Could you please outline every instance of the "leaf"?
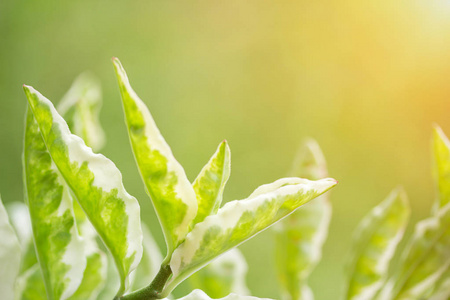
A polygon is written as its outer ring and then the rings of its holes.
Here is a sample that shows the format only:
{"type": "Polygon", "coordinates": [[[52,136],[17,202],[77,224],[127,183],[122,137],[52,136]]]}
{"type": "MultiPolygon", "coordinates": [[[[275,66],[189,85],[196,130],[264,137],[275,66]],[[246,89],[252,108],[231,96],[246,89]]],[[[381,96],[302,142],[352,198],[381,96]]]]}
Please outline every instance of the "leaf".
{"type": "Polygon", "coordinates": [[[198,211],[196,217],[191,225],[191,229],[196,224],[203,221],[209,215],[217,213],[222,201],[224,188],[227,181],[228,181],[230,174],[230,156],[231,156],[229,147],[226,141],[223,141],[219,146],[217,150],[201,171],[193,183],[193,187],[197,197],[198,211]]]}
{"type": "Polygon", "coordinates": [[[32,237],[32,229],[30,216],[28,208],[25,203],[19,202],[12,202],[7,205],[6,209],[10,218],[11,223],[14,229],[17,234],[22,249],[21,254],[21,264],[19,274],[21,274],[37,263],[37,259],[34,245],[32,237]]]}
{"type": "MultiPolygon", "coordinates": [[[[197,289],[192,292],[188,295],[184,297],[179,299],[180,300],[209,300],[213,299],[209,297],[206,293],[202,291],[197,289]]],[[[271,300],[267,298],[260,298],[249,296],[242,296],[234,294],[231,294],[223,298],[218,299],[221,300],[259,300],[257,299],[264,300],[271,300]]]]}
{"type": "Polygon", "coordinates": [[[144,102],[139,98],[130,85],[126,73],[118,59],[114,57],[113,61],[121,93],[126,122],[133,151],[142,178],[156,211],[163,230],[168,249],[167,262],[173,251],[184,239],[188,231],[190,224],[197,214],[197,202],[195,193],[182,167],[175,159],[170,148],[162,136],[144,102]]]}
{"type": "Polygon", "coordinates": [[[186,238],[185,242],[175,250],[170,265],[173,275],[163,293],[164,294],[169,292],[182,281],[196,271],[204,266],[214,258],[245,241],[294,211],[295,209],[332,188],[337,182],[333,179],[325,179],[317,181],[311,181],[304,179],[292,178],[290,186],[287,179],[278,180],[286,185],[270,192],[259,194],[259,190],[267,190],[264,186],[253,193],[254,196],[244,200],[228,202],[214,215],[208,217],[202,222],[196,225],[186,238]]]}
{"type": "Polygon", "coordinates": [[[115,291],[116,287],[120,284],[120,279],[117,273],[114,268],[114,261],[111,255],[107,255],[107,277],[105,286],[103,288],[97,298],[97,299],[102,300],[109,300],[113,299],[115,295],[115,291]]]}
{"type": "Polygon", "coordinates": [[[400,265],[391,294],[391,299],[420,299],[419,297],[433,286],[450,266],[450,205],[447,205],[438,211],[437,215],[431,217],[422,221],[417,224],[412,238],[405,252],[400,265]]]}
{"type": "Polygon", "coordinates": [[[72,207],[72,199],[67,188],[56,167],[53,163],[42,138],[37,124],[31,111],[27,111],[23,161],[24,166],[26,193],[26,198],[30,213],[36,251],[39,263],[42,270],[48,298],[53,299],[66,299],[74,293],[80,284],[83,273],[86,266],[85,245],[78,235],[72,207]]]}
{"type": "Polygon", "coordinates": [[[147,226],[143,222],[142,226],[143,232],[143,242],[144,250],[141,262],[136,269],[130,276],[132,281],[131,290],[137,290],[144,287],[148,285],[158,272],[163,259],[162,255],[150,231],[147,226]]]}
{"type": "Polygon", "coordinates": [[[51,156],[53,162],[73,193],[107,248],[112,254],[121,278],[121,284],[117,296],[122,295],[125,290],[127,276],[138,264],[142,255],[142,233],[140,225],[140,209],[137,200],[126,192],[122,182],[122,175],[113,162],[100,154],[94,154],[90,148],[85,145],[82,139],[71,133],[66,123],[56,111],[52,103],[38,92],[31,87],[24,86],[29,103],[37,122],[46,147],[51,156]]]}
{"type": "Polygon", "coordinates": [[[349,278],[346,293],[346,299],[373,299],[386,281],[390,261],[395,253],[396,248],[402,237],[406,228],[410,213],[406,195],[402,189],[396,189],[381,203],[370,211],[364,218],[358,226],[355,232],[353,246],[350,252],[353,260],[349,267],[349,278]]]}
{"type": "Polygon", "coordinates": [[[43,279],[39,265],[35,264],[34,266],[29,269],[18,278],[15,290],[15,300],[48,300],[43,279]]]}
{"type": "Polygon", "coordinates": [[[2,299],[9,300],[14,299],[14,286],[20,267],[20,254],[21,248],[15,232],[9,221],[8,215],[0,197],[0,267],[0,288],[2,299]]]}
{"type": "MultiPolygon", "coordinates": [[[[331,206],[328,199],[328,193],[306,204],[296,211],[274,226],[276,242],[275,247],[278,276],[283,299],[313,299],[313,295],[307,284],[307,278],[320,260],[322,252],[322,247],[328,233],[328,228],[331,216],[331,206]]],[[[325,160],[318,144],[313,140],[307,140],[300,149],[295,161],[291,174],[297,176],[314,180],[327,177],[327,170],[325,160]]]]}
{"type": "Polygon", "coordinates": [[[250,295],[249,291],[246,285],[245,279],[248,267],[245,259],[241,252],[236,247],[227,252],[215,259],[209,264],[202,269],[190,276],[189,279],[191,286],[202,290],[212,297],[217,298],[223,297],[231,293],[235,293],[241,295],[250,295]]]}
{"type": "Polygon", "coordinates": [[[89,147],[96,151],[102,148],[105,142],[105,135],[99,120],[99,115],[102,104],[101,88],[98,80],[91,74],[87,72],[79,75],[63,98],[60,102],[57,108],[58,112],[65,118],[72,132],[82,138],[89,147]]]}
{"type": "Polygon", "coordinates": [[[450,202],[450,142],[440,127],[435,126],[433,132],[433,141],[434,163],[434,170],[438,191],[438,196],[437,207],[439,208],[444,206],[450,202]]]}
{"type": "Polygon", "coordinates": [[[442,274],[441,278],[437,281],[432,291],[431,296],[428,297],[429,300],[448,300],[450,297],[450,268],[448,267],[446,271],[442,274]]]}

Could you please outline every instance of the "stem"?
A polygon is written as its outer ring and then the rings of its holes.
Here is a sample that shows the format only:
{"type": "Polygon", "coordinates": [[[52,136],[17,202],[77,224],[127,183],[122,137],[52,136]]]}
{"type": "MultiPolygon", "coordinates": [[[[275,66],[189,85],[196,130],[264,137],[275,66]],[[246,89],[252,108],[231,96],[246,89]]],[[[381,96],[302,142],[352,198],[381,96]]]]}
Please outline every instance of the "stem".
{"type": "Polygon", "coordinates": [[[114,300],[153,300],[161,298],[161,293],[164,288],[166,283],[172,274],[172,272],[169,265],[163,264],[160,269],[158,273],[150,285],[141,289],[116,299],[114,300]]]}

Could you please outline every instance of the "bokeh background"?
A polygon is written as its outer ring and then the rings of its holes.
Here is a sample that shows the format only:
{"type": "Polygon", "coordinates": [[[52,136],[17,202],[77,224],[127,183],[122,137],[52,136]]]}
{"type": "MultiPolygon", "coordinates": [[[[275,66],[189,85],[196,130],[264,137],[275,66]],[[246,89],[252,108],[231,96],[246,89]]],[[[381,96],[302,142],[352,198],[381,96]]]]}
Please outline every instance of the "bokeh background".
{"type": "MultiPolygon", "coordinates": [[[[46,1],[2,0],[0,4],[0,191],[5,202],[23,200],[21,153],[26,101],[21,87],[24,83],[34,86],[56,104],[79,73],[89,69],[100,78],[103,86],[104,104],[101,116],[107,135],[107,145],[103,153],[115,162],[124,175],[124,183],[129,192],[138,198],[143,208],[141,217],[150,225],[159,244],[163,247],[163,237],[135,166],[123,120],[119,94],[110,58],[116,56],[121,59],[136,90],[145,101],[178,160],[184,165],[189,178],[193,180],[221,140],[228,139],[232,150],[232,174],[225,193],[225,200],[244,198],[257,186],[284,176],[289,169],[299,143],[306,137],[314,137],[320,143],[328,162],[330,174],[341,182],[331,195],[334,209],[330,231],[321,263],[313,274],[310,282],[317,299],[337,299],[342,290],[344,274],[343,266],[353,230],[362,216],[383,199],[398,183],[404,186],[411,200],[413,222],[427,216],[435,196],[431,173],[430,135],[433,122],[438,123],[450,135],[450,0],[409,1],[371,0],[268,1],[264,0],[236,1],[130,1],[108,0],[46,1]]],[[[274,272],[272,234],[267,231],[241,246],[250,266],[248,283],[255,296],[278,298],[274,272]]],[[[185,294],[189,287],[185,285],[176,290],[177,295],[185,294]]]]}

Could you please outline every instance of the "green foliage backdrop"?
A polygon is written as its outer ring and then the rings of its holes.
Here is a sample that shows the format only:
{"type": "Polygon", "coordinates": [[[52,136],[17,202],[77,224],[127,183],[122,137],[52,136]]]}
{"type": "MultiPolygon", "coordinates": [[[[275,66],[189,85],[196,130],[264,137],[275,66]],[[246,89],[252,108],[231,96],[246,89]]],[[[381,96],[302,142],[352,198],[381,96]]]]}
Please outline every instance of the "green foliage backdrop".
{"type": "MultiPolygon", "coordinates": [[[[112,159],[123,173],[125,187],[142,203],[142,214],[152,215],[151,228],[157,228],[158,223],[141,183],[131,152],[123,117],[120,99],[110,60],[114,55],[121,58],[137,91],[149,107],[160,129],[192,182],[221,140],[227,138],[233,153],[233,166],[224,201],[243,198],[259,185],[285,176],[302,139],[310,135],[318,140],[327,159],[330,176],[340,180],[340,184],[330,196],[333,204],[333,217],[322,260],[309,281],[318,299],[331,299],[343,285],[343,257],[348,251],[352,231],[363,215],[382,200],[395,185],[403,183],[412,203],[412,221],[428,216],[433,201],[434,189],[430,175],[430,143],[432,122],[438,122],[446,132],[450,132],[450,89],[448,83],[450,76],[450,5],[445,0],[400,2],[384,1],[276,1],[190,1],[180,2],[158,1],[7,1],[0,1],[0,191],[5,202],[23,199],[21,158],[26,100],[21,87],[23,83],[31,84],[54,101],[62,97],[78,74],[89,69],[101,79],[104,105],[100,118],[106,132],[105,155],[112,159]]],[[[274,267],[270,231],[240,247],[249,262],[248,286],[256,296],[277,298],[274,267]]],[[[163,245],[163,233],[153,229],[158,244],[163,245]]]]}

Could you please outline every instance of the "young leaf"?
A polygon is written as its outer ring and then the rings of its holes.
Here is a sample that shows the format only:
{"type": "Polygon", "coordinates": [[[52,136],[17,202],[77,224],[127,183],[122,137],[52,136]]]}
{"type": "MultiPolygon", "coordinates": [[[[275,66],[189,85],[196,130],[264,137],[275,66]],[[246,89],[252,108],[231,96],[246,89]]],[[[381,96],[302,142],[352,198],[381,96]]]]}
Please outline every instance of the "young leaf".
{"type": "Polygon", "coordinates": [[[169,260],[173,251],[184,239],[188,231],[190,224],[197,214],[197,202],[195,192],[187,178],[183,168],[174,157],[170,148],[162,136],[145,104],[135,93],[130,84],[126,73],[118,59],[114,57],[113,61],[120,89],[125,116],[133,152],[142,178],[156,211],[163,230],[168,249],[167,260],[169,260]]]}
{"type": "Polygon", "coordinates": [[[14,299],[14,284],[20,268],[20,254],[21,248],[15,232],[9,221],[9,219],[2,201],[0,197],[0,267],[0,288],[2,299],[9,300],[14,299]]]}
{"type": "Polygon", "coordinates": [[[349,277],[348,286],[346,292],[346,299],[373,299],[386,280],[390,261],[394,254],[396,248],[402,237],[408,222],[410,211],[407,200],[406,195],[402,189],[396,189],[380,204],[371,210],[367,216],[363,219],[357,228],[354,237],[354,244],[351,253],[352,262],[349,268],[349,277]]]}
{"type": "Polygon", "coordinates": [[[42,270],[47,293],[49,299],[67,299],[75,292],[80,284],[82,276],[86,266],[85,245],[79,237],[72,208],[72,200],[67,187],[63,181],[46,148],[37,124],[31,111],[27,109],[23,162],[24,166],[26,193],[26,198],[30,213],[36,251],[39,263],[42,270]]]}
{"type": "Polygon", "coordinates": [[[433,132],[433,141],[434,163],[434,168],[438,191],[438,201],[437,208],[443,207],[450,202],[450,142],[440,127],[435,126],[433,132]]]}
{"type": "MultiPolygon", "coordinates": [[[[293,184],[289,184],[287,179],[285,185],[271,192],[257,195],[244,200],[228,202],[216,214],[208,217],[202,222],[196,225],[186,238],[185,242],[174,251],[170,265],[173,275],[163,293],[165,295],[183,280],[221,254],[238,245],[265,229],[277,221],[291,213],[297,208],[330,189],[337,183],[334,179],[326,179],[315,181],[293,178],[293,184]]],[[[260,193],[255,191],[252,195],[260,193]]],[[[260,190],[266,190],[263,186],[260,190]]]]}
{"type": "Polygon", "coordinates": [[[417,224],[412,238],[403,257],[402,262],[391,293],[391,299],[418,299],[437,282],[444,272],[450,267],[450,205],[446,205],[438,211],[436,215],[422,221],[417,224]]]}
{"type": "Polygon", "coordinates": [[[48,300],[45,287],[44,282],[39,264],[37,264],[30,268],[18,278],[15,288],[15,300],[48,300]]]}
{"type": "Polygon", "coordinates": [[[89,147],[96,151],[102,148],[105,142],[105,135],[99,121],[99,114],[102,103],[100,83],[91,73],[81,73],[74,82],[69,90],[64,96],[57,107],[58,112],[65,118],[72,132],[82,138],[89,147]]]}
{"type": "Polygon", "coordinates": [[[118,296],[125,292],[127,275],[136,267],[140,260],[142,253],[142,233],[140,225],[140,209],[137,200],[127,193],[123,185],[121,173],[113,163],[101,154],[94,154],[90,148],[86,146],[81,138],[70,133],[68,126],[56,110],[51,102],[31,87],[23,86],[34,115],[39,126],[40,132],[53,162],[77,199],[87,216],[106,246],[112,254],[120,275],[121,283],[118,296]]]}
{"type": "Polygon", "coordinates": [[[202,290],[207,293],[210,297],[217,298],[223,297],[231,293],[235,293],[241,295],[248,295],[250,294],[245,282],[248,267],[245,259],[241,252],[236,247],[227,252],[215,259],[209,264],[202,269],[190,276],[189,279],[191,286],[202,290]]]}
{"type": "MultiPolygon", "coordinates": [[[[179,299],[180,300],[213,300],[206,293],[202,291],[197,289],[192,292],[188,295],[184,297],[179,299]]],[[[223,298],[217,299],[220,300],[269,300],[271,299],[265,298],[260,298],[249,296],[244,296],[233,294],[231,294],[223,298]]]]}
{"type": "Polygon", "coordinates": [[[191,229],[196,224],[203,221],[209,215],[217,213],[222,201],[224,187],[230,175],[230,156],[231,156],[229,147],[226,141],[223,141],[219,146],[215,153],[201,171],[193,183],[193,187],[197,197],[198,211],[196,217],[191,225],[191,229]]]}
{"type": "MultiPolygon", "coordinates": [[[[322,247],[327,235],[331,214],[331,206],[328,199],[328,193],[306,204],[280,222],[275,225],[275,234],[276,240],[275,247],[278,275],[283,299],[313,299],[313,295],[307,284],[307,278],[319,261],[321,257],[322,247]]],[[[328,176],[324,157],[317,143],[313,140],[307,140],[302,146],[296,158],[291,175],[293,175],[313,180],[317,180],[328,176]]]]}

